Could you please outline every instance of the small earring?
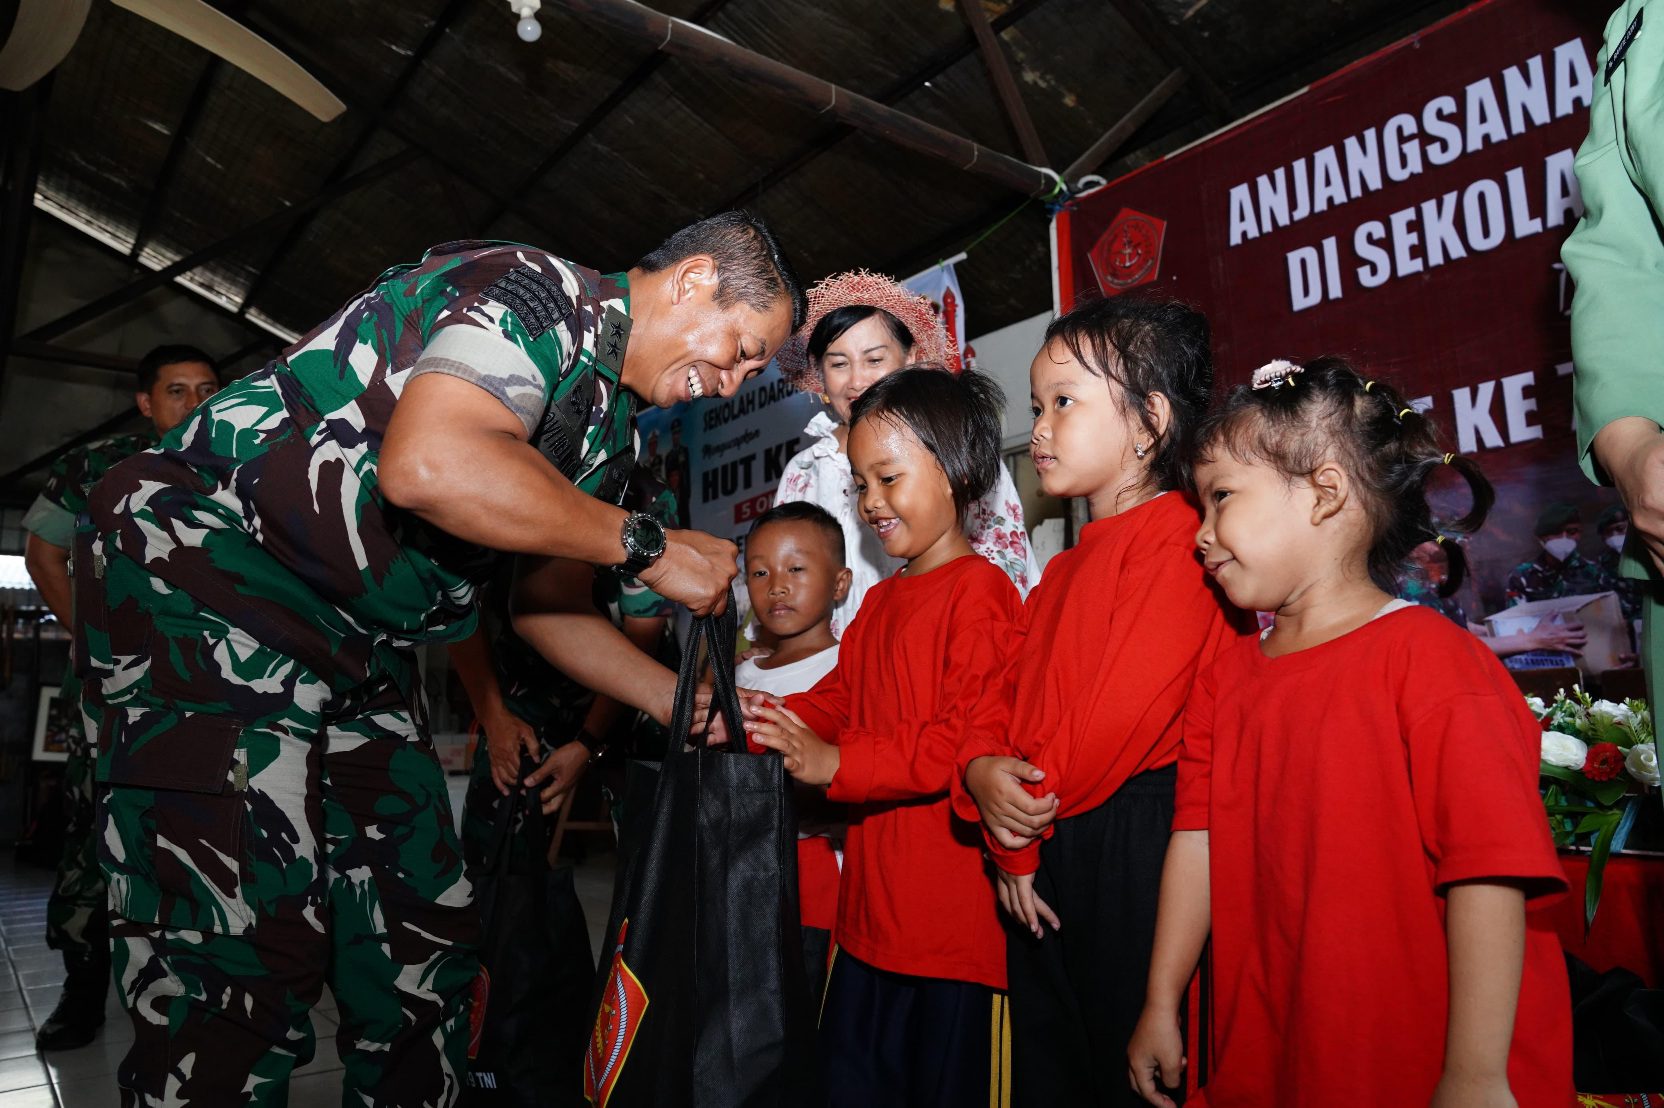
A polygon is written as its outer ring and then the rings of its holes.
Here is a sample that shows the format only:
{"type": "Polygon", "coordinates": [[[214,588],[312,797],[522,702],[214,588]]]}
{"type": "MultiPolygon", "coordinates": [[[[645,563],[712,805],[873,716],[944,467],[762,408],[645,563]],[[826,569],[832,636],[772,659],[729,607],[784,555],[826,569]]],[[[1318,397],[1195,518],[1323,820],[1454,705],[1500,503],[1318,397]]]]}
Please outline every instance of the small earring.
{"type": "Polygon", "coordinates": [[[829,394],[825,392],[818,393],[819,401],[824,405],[829,403],[829,394]]]}
{"type": "Polygon", "coordinates": [[[1144,459],[1148,449],[1143,443],[1135,443],[1134,447],[1135,457],[1140,460],[1144,459]]]}

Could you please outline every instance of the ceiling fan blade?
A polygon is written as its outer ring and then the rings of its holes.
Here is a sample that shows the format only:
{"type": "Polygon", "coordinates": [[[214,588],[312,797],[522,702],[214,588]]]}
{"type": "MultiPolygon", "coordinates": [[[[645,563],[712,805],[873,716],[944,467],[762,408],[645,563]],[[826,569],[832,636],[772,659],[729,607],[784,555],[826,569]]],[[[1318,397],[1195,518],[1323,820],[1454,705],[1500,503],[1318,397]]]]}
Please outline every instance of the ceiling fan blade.
{"type": "Polygon", "coordinates": [[[12,30],[0,50],[0,89],[19,92],[32,85],[63,60],[80,34],[92,0],[21,0],[12,30]]]}
{"type": "Polygon", "coordinates": [[[252,75],[323,122],[331,121],[345,110],[344,103],[290,57],[240,23],[201,0],[111,0],[118,5],[198,45],[252,75]]]}

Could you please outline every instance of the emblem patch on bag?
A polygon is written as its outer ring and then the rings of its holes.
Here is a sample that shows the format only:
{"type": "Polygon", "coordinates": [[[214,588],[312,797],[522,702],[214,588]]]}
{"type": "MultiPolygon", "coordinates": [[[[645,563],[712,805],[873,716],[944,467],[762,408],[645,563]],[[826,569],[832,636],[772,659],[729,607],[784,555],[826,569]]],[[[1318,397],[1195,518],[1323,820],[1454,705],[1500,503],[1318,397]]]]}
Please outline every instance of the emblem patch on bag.
{"type": "Polygon", "coordinates": [[[482,964],[471,987],[470,1022],[470,1035],[468,1059],[473,1062],[478,1056],[481,1044],[491,984],[489,969],[482,964]]]}
{"type": "Polygon", "coordinates": [[[613,1091],[650,1000],[639,980],[624,962],[623,954],[628,925],[627,918],[621,925],[605,991],[585,1062],[585,1097],[592,1104],[604,1108],[613,1091]]]}

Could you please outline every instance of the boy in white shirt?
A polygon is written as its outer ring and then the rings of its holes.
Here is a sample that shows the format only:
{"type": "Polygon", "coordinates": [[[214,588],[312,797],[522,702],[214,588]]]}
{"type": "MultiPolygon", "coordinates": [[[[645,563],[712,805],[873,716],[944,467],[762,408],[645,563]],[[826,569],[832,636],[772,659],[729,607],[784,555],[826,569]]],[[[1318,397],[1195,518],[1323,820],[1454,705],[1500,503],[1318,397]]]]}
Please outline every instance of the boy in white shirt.
{"type": "MultiPolygon", "coordinates": [[[[755,521],[745,542],[744,575],[754,616],[776,643],[773,653],[741,661],[735,669],[738,686],[780,698],[810,689],[837,665],[838,642],[830,628],[835,608],[847,596],[852,575],[845,562],[844,534],[838,522],[825,510],[808,502],[787,502],[768,511],[755,521]]],[[[801,917],[805,962],[817,998],[823,984],[837,904],[840,860],[833,830],[841,821],[837,805],[828,804],[822,791],[799,788],[796,795],[800,827],[798,854],[801,917]]]]}

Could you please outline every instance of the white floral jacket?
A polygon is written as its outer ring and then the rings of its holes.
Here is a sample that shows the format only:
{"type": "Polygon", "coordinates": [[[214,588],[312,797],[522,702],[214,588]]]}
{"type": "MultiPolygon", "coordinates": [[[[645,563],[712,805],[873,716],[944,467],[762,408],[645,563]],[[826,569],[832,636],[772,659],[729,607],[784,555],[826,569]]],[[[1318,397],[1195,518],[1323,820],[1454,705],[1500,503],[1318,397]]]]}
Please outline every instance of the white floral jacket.
{"type": "MultiPolygon", "coordinates": [[[[775,504],[807,500],[825,509],[840,523],[846,538],[846,552],[853,579],[847,599],[836,609],[832,624],[833,633],[841,637],[858,610],[867,591],[904,564],[886,554],[875,533],[860,520],[847,456],[839,452],[834,422],[825,411],[817,414],[804,430],[813,441],[789,462],[775,498],[775,504]]],[[[1021,503],[1007,468],[1001,463],[995,488],[969,508],[966,521],[967,536],[973,548],[1009,575],[1024,598],[1039,579],[1041,573],[1024,526],[1021,503]]]]}

